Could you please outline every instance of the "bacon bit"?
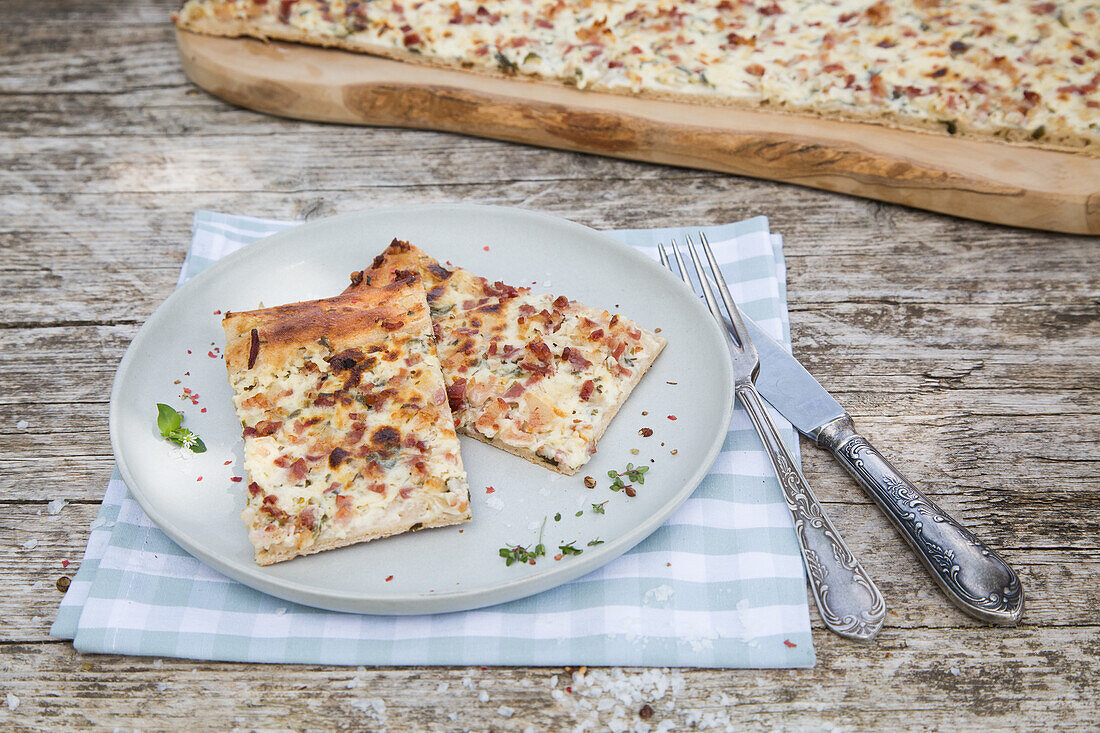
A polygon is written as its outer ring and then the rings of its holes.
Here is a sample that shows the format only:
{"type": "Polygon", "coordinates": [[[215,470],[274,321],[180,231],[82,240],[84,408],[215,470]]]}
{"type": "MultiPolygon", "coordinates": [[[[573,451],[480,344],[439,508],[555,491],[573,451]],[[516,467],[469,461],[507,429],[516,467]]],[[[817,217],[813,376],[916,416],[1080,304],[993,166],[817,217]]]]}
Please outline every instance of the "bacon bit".
{"type": "Polygon", "coordinates": [[[797,647],[797,644],[786,639],[785,638],[784,643],[788,648],[793,648],[797,647]]]}
{"type": "Polygon", "coordinates": [[[582,401],[589,401],[595,387],[594,380],[586,380],[583,384],[580,390],[579,396],[582,401]]]}
{"type": "Polygon", "coordinates": [[[405,34],[403,38],[403,44],[407,47],[417,45],[421,43],[420,35],[414,32],[410,32],[405,34]]]}
{"type": "Polygon", "coordinates": [[[214,315],[219,315],[222,313],[221,309],[218,309],[213,312],[214,315]]]}
{"type": "Polygon", "coordinates": [[[769,16],[783,14],[784,12],[777,3],[773,3],[772,5],[759,9],[759,13],[762,15],[769,16]]]}
{"type": "Polygon", "coordinates": [[[496,492],[495,488],[491,486],[487,486],[489,487],[486,487],[486,494],[491,494],[496,492]]]}
{"type": "Polygon", "coordinates": [[[754,47],[756,43],[756,38],[755,36],[747,38],[733,32],[727,34],[727,43],[733,46],[739,46],[743,45],[747,46],[754,47]]]}
{"type": "Polygon", "coordinates": [[[256,424],[254,428],[255,434],[259,436],[268,436],[274,433],[282,426],[282,422],[278,421],[269,421],[265,420],[256,424]]]}
{"type": "Polygon", "coordinates": [[[651,437],[654,431],[650,428],[644,427],[639,430],[639,435],[643,437],[651,437]]]}
{"type": "Polygon", "coordinates": [[[557,297],[552,303],[554,307],[560,310],[566,308],[569,304],[569,299],[562,295],[557,297]]]}
{"type": "Polygon", "coordinates": [[[389,582],[393,580],[394,576],[392,575],[390,575],[385,578],[385,582],[389,582]]]}
{"type": "Polygon", "coordinates": [[[1057,8],[1056,2],[1044,2],[1040,3],[1032,4],[1029,8],[1032,13],[1037,15],[1050,14],[1054,13],[1057,8]]]}
{"type": "Polygon", "coordinates": [[[198,482],[202,481],[203,477],[201,475],[195,480],[198,482]]]}
{"type": "MultiPolygon", "coordinates": [[[[556,561],[560,561],[562,559],[563,555],[562,554],[558,554],[554,556],[554,560],[556,561]]],[[[571,691],[568,687],[567,690],[568,691],[572,692],[571,691]]]]}
{"type": "Polygon", "coordinates": [[[516,382],[504,393],[503,397],[507,399],[515,399],[522,395],[525,390],[525,386],[521,382],[516,382]]]}
{"type": "Polygon", "coordinates": [[[870,85],[870,89],[872,97],[877,98],[884,98],[887,94],[887,90],[880,74],[871,75],[870,85]]]}
{"type": "MultiPolygon", "coordinates": [[[[262,491],[258,484],[255,482],[251,482],[248,486],[248,491],[251,496],[256,496],[263,492],[262,491]]],[[[235,479],[240,477],[234,477],[235,479]]]]}
{"type": "Polygon", "coordinates": [[[539,360],[545,362],[549,361],[552,358],[552,354],[548,346],[541,339],[537,339],[530,342],[525,347],[539,360]]]}
{"type": "Polygon", "coordinates": [[[604,331],[601,329],[596,329],[589,334],[589,340],[594,341],[598,341],[604,337],[604,331]]]}
{"type": "Polygon", "coordinates": [[[207,354],[209,358],[217,358],[217,354],[216,356],[213,351],[208,351],[208,354],[207,354]]]}
{"type": "Polygon", "coordinates": [[[446,388],[447,396],[450,408],[454,413],[464,408],[464,404],[467,382],[466,378],[459,378],[446,388]]]}
{"type": "Polygon", "coordinates": [[[844,14],[840,15],[838,19],[840,23],[845,23],[853,19],[858,15],[854,12],[844,13],[844,14]]]}
{"type": "Polygon", "coordinates": [[[399,320],[395,321],[384,320],[380,323],[384,329],[392,331],[400,328],[405,325],[403,321],[399,320]]]}
{"type": "MultiPolygon", "coordinates": [[[[486,245],[486,246],[483,247],[483,251],[487,252],[490,251],[490,247],[486,245]]],[[[481,9],[483,9],[482,7],[481,9]]]]}
{"type": "Polygon", "coordinates": [[[340,447],[335,447],[330,453],[328,457],[328,463],[331,468],[335,469],[344,461],[349,457],[348,451],[340,447]]]}
{"type": "Polygon", "coordinates": [[[187,354],[191,354],[192,352],[189,348],[187,351],[187,354]]]}
{"type": "Polygon", "coordinates": [[[399,494],[402,499],[408,499],[413,489],[412,487],[407,487],[400,489],[399,494]]]}
{"type": "Polygon", "coordinates": [[[203,407],[200,411],[201,413],[205,413],[207,412],[207,408],[203,407]]]}
{"type": "MultiPolygon", "coordinates": [[[[519,294],[519,289],[499,281],[497,281],[491,285],[487,282],[483,283],[482,288],[483,292],[488,296],[504,299],[516,298],[519,294]]],[[[477,302],[479,306],[489,302],[487,300],[477,302]]]]}
{"type": "Polygon", "coordinates": [[[940,78],[946,75],[948,70],[944,67],[940,67],[931,72],[928,76],[932,78],[940,78]]]}
{"type": "Polygon", "coordinates": [[[314,507],[310,506],[305,508],[296,516],[295,523],[298,527],[303,529],[314,530],[315,524],[314,507]]]}
{"type": "Polygon", "coordinates": [[[291,478],[296,481],[304,479],[306,477],[308,470],[305,460],[302,458],[298,458],[290,467],[288,472],[291,478]]]}
{"type": "Polygon", "coordinates": [[[592,362],[583,357],[578,350],[567,347],[562,351],[562,358],[568,361],[575,370],[579,371],[587,368],[591,366],[592,362]]]}
{"type": "Polygon", "coordinates": [[[235,476],[230,478],[231,482],[238,483],[243,481],[243,478],[239,476],[235,476]]]}
{"type": "Polygon", "coordinates": [[[666,384],[673,385],[678,385],[678,382],[666,381],[666,384]]]}
{"type": "MultiPolygon", "coordinates": [[[[572,692],[572,688],[571,686],[567,686],[565,689],[566,692],[571,694],[572,692]]],[[[555,559],[560,559],[561,555],[560,555],[555,559]]]]}
{"type": "Polygon", "coordinates": [[[1024,91],[1023,94],[1025,101],[1034,106],[1038,104],[1041,100],[1041,96],[1038,92],[1030,91],[1024,91]]]}
{"type": "Polygon", "coordinates": [[[672,421],[676,421],[678,419],[677,416],[671,414],[667,416],[668,419],[672,421]]]}

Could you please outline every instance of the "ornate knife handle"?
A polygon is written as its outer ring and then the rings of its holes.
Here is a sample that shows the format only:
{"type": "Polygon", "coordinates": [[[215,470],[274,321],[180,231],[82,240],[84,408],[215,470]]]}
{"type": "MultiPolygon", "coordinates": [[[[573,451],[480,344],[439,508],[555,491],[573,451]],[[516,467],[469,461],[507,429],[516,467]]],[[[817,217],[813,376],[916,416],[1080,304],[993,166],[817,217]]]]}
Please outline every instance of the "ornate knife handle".
{"type": "Polygon", "coordinates": [[[770,418],[760,396],[750,381],[737,384],[736,394],[746,408],[772,462],[795,526],[797,539],[809,578],[811,589],[825,625],[841,636],[862,641],[870,641],[881,631],[885,616],[885,602],[882,595],[826,517],[806,480],[796,466],[770,418]]]}
{"type": "Polygon", "coordinates": [[[1024,594],[1017,574],[1002,558],[923,494],[864,438],[855,432],[851,419],[844,416],[825,425],[817,434],[817,442],[831,451],[851,475],[857,479],[891,521],[950,600],[971,616],[992,624],[1016,626],[1023,612],[1024,594]]]}

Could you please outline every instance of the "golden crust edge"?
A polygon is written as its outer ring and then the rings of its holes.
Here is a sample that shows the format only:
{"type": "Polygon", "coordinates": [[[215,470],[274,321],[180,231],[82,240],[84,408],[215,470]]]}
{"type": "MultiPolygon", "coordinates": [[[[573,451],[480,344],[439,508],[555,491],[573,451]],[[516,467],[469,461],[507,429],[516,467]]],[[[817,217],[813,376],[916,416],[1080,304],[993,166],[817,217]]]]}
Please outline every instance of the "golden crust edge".
{"type": "MultiPolygon", "coordinates": [[[[901,130],[925,132],[947,138],[960,137],[1026,148],[1058,152],[1081,153],[1100,158],[1100,138],[1093,139],[1069,132],[1059,135],[1046,131],[1046,144],[1031,139],[1032,130],[1001,128],[996,131],[978,129],[955,119],[956,134],[947,133],[941,122],[879,113],[861,113],[835,110],[820,111],[809,108],[785,108],[721,97],[714,98],[656,90],[629,92],[596,83],[587,88],[593,91],[620,96],[645,98],[715,107],[733,107],[750,111],[767,112],[826,120],[870,124],[901,130]]],[[[207,35],[226,37],[251,37],[264,41],[272,39],[317,47],[333,48],[431,67],[470,72],[488,77],[573,87],[567,83],[525,74],[508,74],[476,66],[467,67],[459,63],[426,57],[421,54],[400,51],[387,47],[344,42],[340,39],[312,38],[306,32],[291,28],[265,28],[239,20],[231,22],[216,21],[194,22],[177,19],[176,24],[180,29],[207,35]]]]}
{"type": "MultiPolygon", "coordinates": [[[[415,522],[407,526],[403,523],[396,527],[391,526],[377,531],[352,537],[336,538],[331,540],[315,542],[312,546],[303,550],[298,549],[279,552],[268,550],[255,549],[255,561],[262,566],[267,566],[299,557],[397,535],[410,531],[415,522]]],[[[464,517],[454,518],[441,518],[435,521],[419,522],[423,525],[421,529],[428,529],[455,525],[467,522],[472,519],[472,512],[468,511],[464,517]]]]}

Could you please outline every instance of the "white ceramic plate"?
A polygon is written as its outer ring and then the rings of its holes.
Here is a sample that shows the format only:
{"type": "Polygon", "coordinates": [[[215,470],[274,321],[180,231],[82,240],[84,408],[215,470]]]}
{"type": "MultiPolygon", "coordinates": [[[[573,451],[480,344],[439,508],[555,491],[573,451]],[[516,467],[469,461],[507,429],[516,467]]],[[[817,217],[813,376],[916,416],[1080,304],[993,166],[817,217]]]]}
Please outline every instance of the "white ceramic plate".
{"type": "Polygon", "coordinates": [[[540,592],[597,569],[647,537],[689,496],[720,450],[732,412],[732,374],[722,336],[698,299],[655,262],[606,235],[565,220],[521,210],[469,205],[438,205],[361,212],[321,220],[271,236],[221,260],[184,285],[162,304],[142,327],[121,362],[110,398],[110,433],[117,464],[131,492],[152,520],[188,552],[242,583],[287,600],[333,610],[393,614],[457,611],[503,602],[540,592]],[[571,297],[591,306],[617,311],[651,329],[659,328],[669,343],[599,442],[597,455],[573,477],[565,477],[466,437],[460,440],[470,483],[473,520],[465,525],[423,531],[304,557],[267,567],[256,566],[241,518],[246,482],[232,483],[231,476],[242,476],[242,442],[220,349],[225,347],[219,312],[332,296],[344,289],[350,272],[365,267],[395,236],[415,243],[441,261],[450,261],[489,278],[571,297]],[[154,427],[157,401],[185,410],[185,425],[204,438],[209,452],[194,456],[165,442],[154,427]],[[535,565],[506,565],[497,552],[505,545],[535,545],[543,518],[548,518],[543,540],[550,553],[535,565]],[[651,467],[635,498],[609,491],[608,469],[622,470],[628,462],[651,467]],[[557,545],[574,541],[584,554],[554,560],[557,545]],[[198,406],[179,399],[185,387],[200,395],[198,406]],[[593,513],[591,504],[606,501],[604,514],[593,513]],[[588,490],[582,481],[590,474],[598,486],[588,490]],[[651,438],[638,435],[642,427],[653,428],[651,438]]]}

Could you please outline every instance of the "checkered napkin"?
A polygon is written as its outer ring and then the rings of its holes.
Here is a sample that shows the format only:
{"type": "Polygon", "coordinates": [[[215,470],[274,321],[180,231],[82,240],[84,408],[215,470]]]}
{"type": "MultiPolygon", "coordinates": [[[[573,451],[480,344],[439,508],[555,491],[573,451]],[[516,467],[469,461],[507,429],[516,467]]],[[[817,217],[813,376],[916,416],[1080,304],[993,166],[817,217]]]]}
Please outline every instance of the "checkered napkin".
{"type": "MultiPolygon", "coordinates": [[[[771,467],[745,412],[737,407],[719,457],[690,499],[655,533],[626,554],[593,573],[538,595],[489,608],[449,614],[386,617],[329,612],[290,603],[254,590],[225,577],[180,549],[150,521],[129,493],[117,470],[112,475],[79,570],[62,603],[51,634],[72,640],[79,651],[258,662],[394,665],[591,665],[806,668],[814,664],[804,577],[792,525],[771,467]]],[[[705,227],[732,292],[744,311],[777,339],[789,344],[781,237],[769,233],[767,219],[760,217],[729,225],[705,227]]],[[[221,257],[260,238],[297,224],[201,211],[195,215],[192,243],[180,275],[181,284],[221,257]]],[[[656,257],[655,244],[697,229],[619,230],[609,234],[656,257]]],[[[798,443],[790,426],[779,418],[785,440],[796,451],[798,443]]]]}

